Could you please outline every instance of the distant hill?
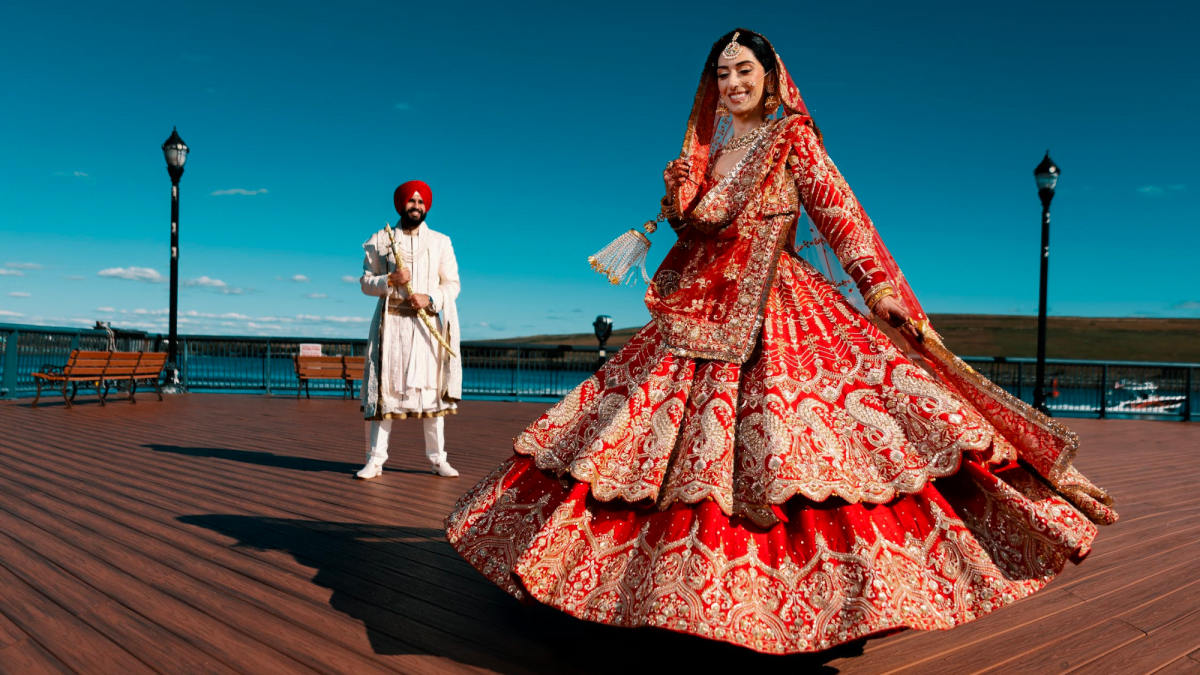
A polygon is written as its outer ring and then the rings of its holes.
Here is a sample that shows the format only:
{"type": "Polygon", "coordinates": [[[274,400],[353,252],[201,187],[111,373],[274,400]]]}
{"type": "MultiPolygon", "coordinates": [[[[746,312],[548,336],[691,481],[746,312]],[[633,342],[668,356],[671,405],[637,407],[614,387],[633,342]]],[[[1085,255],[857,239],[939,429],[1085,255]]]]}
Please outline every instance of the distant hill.
{"type": "MultiPolygon", "coordinates": [[[[1070,359],[1200,363],[1200,319],[1050,317],[1047,329],[1047,357],[1070,359]]],[[[931,322],[954,352],[964,356],[1036,357],[1036,316],[942,314],[931,316],[931,322]]],[[[596,346],[597,342],[592,333],[542,335],[486,341],[492,343],[596,346]]],[[[612,350],[622,345],[641,328],[634,327],[614,330],[607,346],[612,350]]]]}

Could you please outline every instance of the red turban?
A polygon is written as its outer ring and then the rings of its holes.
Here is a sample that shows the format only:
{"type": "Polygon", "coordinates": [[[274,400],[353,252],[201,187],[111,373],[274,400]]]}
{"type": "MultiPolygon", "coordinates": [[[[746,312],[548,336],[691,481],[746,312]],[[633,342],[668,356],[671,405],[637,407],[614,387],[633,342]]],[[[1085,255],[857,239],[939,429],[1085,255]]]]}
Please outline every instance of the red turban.
{"type": "Polygon", "coordinates": [[[415,193],[420,193],[424,201],[426,213],[430,210],[432,205],[432,193],[430,187],[422,181],[416,180],[406,182],[398,187],[394,193],[394,204],[396,209],[399,214],[403,215],[406,210],[405,206],[415,193]]]}

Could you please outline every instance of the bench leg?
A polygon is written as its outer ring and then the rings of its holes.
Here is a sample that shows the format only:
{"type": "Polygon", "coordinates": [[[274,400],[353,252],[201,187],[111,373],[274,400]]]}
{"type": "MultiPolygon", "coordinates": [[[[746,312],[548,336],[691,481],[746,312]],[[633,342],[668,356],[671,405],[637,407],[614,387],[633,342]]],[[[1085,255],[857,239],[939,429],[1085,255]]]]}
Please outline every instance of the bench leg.
{"type": "Polygon", "coordinates": [[[37,404],[40,398],[42,392],[43,382],[42,378],[35,378],[36,380],[37,392],[35,398],[32,403],[31,408],[37,408],[37,404]]]}
{"type": "Polygon", "coordinates": [[[93,385],[102,407],[106,406],[105,395],[101,388],[102,383],[99,381],[95,381],[93,385]]]}
{"type": "Polygon", "coordinates": [[[136,380],[131,378],[129,382],[129,396],[128,398],[131,404],[136,404],[135,394],[136,390],[136,380]]]}
{"type": "Polygon", "coordinates": [[[311,396],[309,384],[309,380],[305,380],[305,393],[306,399],[310,400],[311,396]]]}
{"type": "Polygon", "coordinates": [[[73,402],[77,395],[79,383],[75,382],[71,384],[72,389],[70,397],[70,400],[73,402]]]}
{"type": "Polygon", "coordinates": [[[67,394],[67,382],[68,381],[64,380],[61,387],[61,392],[66,403],[66,407],[69,409],[73,407],[71,399],[67,394]]]}
{"type": "Polygon", "coordinates": [[[161,392],[161,387],[159,381],[156,376],[152,381],[159,400],[160,402],[164,400],[161,392]]]}

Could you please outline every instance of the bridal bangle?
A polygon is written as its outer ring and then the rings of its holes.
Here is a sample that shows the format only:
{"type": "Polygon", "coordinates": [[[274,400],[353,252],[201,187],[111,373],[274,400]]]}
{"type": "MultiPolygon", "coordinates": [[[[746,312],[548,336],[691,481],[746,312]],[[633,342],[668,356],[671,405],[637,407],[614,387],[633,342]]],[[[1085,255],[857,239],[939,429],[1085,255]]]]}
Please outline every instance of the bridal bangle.
{"type": "Polygon", "coordinates": [[[660,201],[661,211],[662,215],[668,220],[678,218],[680,214],[677,210],[674,205],[673,199],[669,195],[663,197],[660,201]]]}
{"type": "Polygon", "coordinates": [[[873,287],[865,294],[864,299],[868,307],[873,310],[877,303],[884,298],[894,295],[894,289],[890,283],[884,282],[873,287]]]}

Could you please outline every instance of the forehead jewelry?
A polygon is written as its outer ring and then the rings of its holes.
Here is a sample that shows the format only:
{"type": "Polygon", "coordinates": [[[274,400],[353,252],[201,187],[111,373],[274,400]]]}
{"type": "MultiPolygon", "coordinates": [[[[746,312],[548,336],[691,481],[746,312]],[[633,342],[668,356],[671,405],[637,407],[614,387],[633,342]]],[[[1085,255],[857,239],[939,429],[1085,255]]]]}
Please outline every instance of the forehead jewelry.
{"type": "Polygon", "coordinates": [[[736,31],[730,42],[722,51],[722,55],[728,59],[733,59],[740,53],[742,46],[737,42],[737,38],[741,35],[739,31],[736,31]]]}

